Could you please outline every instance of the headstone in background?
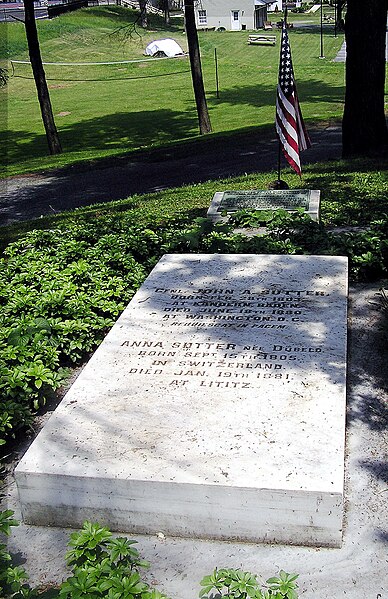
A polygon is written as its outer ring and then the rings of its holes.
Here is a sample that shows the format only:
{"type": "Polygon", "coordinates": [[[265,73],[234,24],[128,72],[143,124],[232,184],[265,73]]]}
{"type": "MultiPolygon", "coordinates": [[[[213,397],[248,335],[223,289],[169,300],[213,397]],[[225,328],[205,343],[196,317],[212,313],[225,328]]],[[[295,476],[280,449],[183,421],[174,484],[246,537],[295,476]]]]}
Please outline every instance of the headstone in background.
{"type": "Polygon", "coordinates": [[[281,209],[292,212],[302,208],[314,221],[319,221],[320,195],[320,190],[239,190],[233,191],[216,192],[213,197],[211,204],[207,213],[208,218],[216,222],[226,218],[224,215],[228,216],[242,209],[251,210],[261,210],[265,211],[281,209]]]}

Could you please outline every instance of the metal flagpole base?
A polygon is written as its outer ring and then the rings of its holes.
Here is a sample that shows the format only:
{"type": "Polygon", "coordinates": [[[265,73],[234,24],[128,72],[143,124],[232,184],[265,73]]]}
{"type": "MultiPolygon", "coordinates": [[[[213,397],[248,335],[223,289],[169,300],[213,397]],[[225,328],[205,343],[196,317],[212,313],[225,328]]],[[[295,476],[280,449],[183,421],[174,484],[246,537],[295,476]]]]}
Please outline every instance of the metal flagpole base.
{"type": "Polygon", "coordinates": [[[268,184],[268,189],[289,189],[289,188],[288,184],[284,181],[280,179],[276,179],[278,180],[273,181],[268,184]]]}

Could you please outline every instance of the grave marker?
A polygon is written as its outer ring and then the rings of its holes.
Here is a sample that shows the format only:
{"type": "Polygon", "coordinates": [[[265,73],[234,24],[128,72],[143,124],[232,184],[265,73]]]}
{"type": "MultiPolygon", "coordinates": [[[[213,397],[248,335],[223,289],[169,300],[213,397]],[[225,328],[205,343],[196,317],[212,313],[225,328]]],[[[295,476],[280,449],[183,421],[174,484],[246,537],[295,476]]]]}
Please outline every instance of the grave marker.
{"type": "Polygon", "coordinates": [[[141,287],[16,468],[16,477],[24,520],[31,524],[78,527],[86,520],[96,520],[112,529],[136,533],[157,533],[207,538],[335,546],[341,544],[344,465],[347,273],[347,258],[324,256],[214,255],[165,255],[141,287]]]}
{"type": "Polygon", "coordinates": [[[319,221],[320,194],[320,190],[240,190],[234,191],[215,192],[211,204],[207,213],[207,217],[216,222],[226,218],[223,213],[229,215],[242,209],[253,210],[274,210],[281,209],[292,212],[302,208],[314,221],[319,221]]]}

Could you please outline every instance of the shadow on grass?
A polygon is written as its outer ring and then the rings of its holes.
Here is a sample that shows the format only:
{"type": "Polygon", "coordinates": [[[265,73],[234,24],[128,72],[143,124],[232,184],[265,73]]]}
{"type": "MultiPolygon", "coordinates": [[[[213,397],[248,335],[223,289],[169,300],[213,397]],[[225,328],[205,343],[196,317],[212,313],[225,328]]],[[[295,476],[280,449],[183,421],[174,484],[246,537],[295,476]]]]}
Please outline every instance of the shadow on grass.
{"type": "MultiPolygon", "coordinates": [[[[159,145],[185,138],[197,136],[197,117],[194,107],[191,112],[182,113],[171,110],[165,110],[130,112],[119,112],[109,115],[81,121],[70,125],[63,125],[58,118],[57,123],[60,138],[64,152],[77,152],[98,150],[121,149],[126,152],[143,146],[154,145],[159,145]]],[[[0,132],[0,145],[7,150],[7,163],[11,164],[31,158],[47,155],[47,142],[44,133],[35,135],[25,131],[13,131],[8,133],[0,132]]]]}
{"type": "MultiPolygon", "coordinates": [[[[86,152],[116,150],[130,151],[137,148],[168,143],[197,136],[199,132],[194,100],[185,111],[179,112],[172,108],[138,111],[122,111],[69,124],[61,117],[55,118],[64,152],[86,152]]],[[[212,107],[227,105],[239,107],[250,105],[257,107],[275,105],[276,85],[270,86],[261,84],[259,71],[257,85],[240,85],[221,91],[220,100],[209,94],[208,101],[211,113],[212,107]]],[[[9,165],[47,155],[47,145],[42,126],[40,134],[23,131],[10,131],[8,140],[0,138],[1,146],[7,146],[7,161],[9,165]]],[[[344,86],[331,86],[317,80],[300,80],[298,86],[301,102],[320,103],[337,103],[343,101],[344,86]]]]}
{"type": "MultiPolygon", "coordinates": [[[[153,145],[160,145],[198,135],[198,124],[194,101],[184,111],[179,112],[171,108],[140,111],[123,111],[83,120],[67,125],[63,117],[55,117],[64,152],[83,152],[99,150],[121,149],[130,151],[136,148],[153,145]]],[[[275,106],[276,80],[273,86],[260,84],[260,74],[258,70],[258,83],[253,85],[238,85],[221,91],[220,100],[208,94],[208,103],[210,108],[225,105],[240,107],[245,105],[258,106],[275,106]]],[[[42,126],[40,134],[23,131],[10,131],[8,140],[0,139],[0,143],[7,146],[7,160],[10,165],[33,158],[47,155],[47,145],[42,126]]],[[[301,102],[318,103],[336,103],[344,101],[344,86],[331,86],[317,80],[298,80],[298,88],[301,102]]]]}
{"type": "Polygon", "coordinates": [[[31,157],[42,157],[48,155],[48,149],[46,137],[44,134],[34,134],[28,131],[21,130],[17,131],[0,131],[0,158],[3,164],[9,165],[23,161],[31,157]]]}
{"type": "MultiPolygon", "coordinates": [[[[159,15],[151,13],[147,13],[148,23],[148,29],[144,29],[140,26],[139,21],[140,14],[139,10],[114,6],[111,5],[104,7],[103,6],[94,8],[90,7],[87,10],[88,15],[101,18],[103,16],[108,17],[110,21],[115,21],[120,29],[127,24],[129,28],[132,25],[136,25],[135,37],[140,36],[160,30],[164,32],[163,37],[166,37],[166,33],[171,32],[181,33],[184,29],[183,24],[183,19],[172,19],[169,25],[166,25],[164,18],[159,15]]],[[[132,33],[128,30],[128,34],[132,33]]]]}
{"type": "MultiPolygon", "coordinates": [[[[275,106],[276,94],[276,80],[273,86],[265,86],[260,83],[260,74],[259,71],[257,76],[258,80],[256,85],[236,86],[225,90],[221,90],[220,99],[213,97],[208,99],[209,105],[218,105],[223,103],[233,105],[243,105],[245,104],[257,106],[275,106]]],[[[316,102],[339,103],[344,101],[345,86],[331,86],[319,80],[304,80],[299,78],[297,82],[298,88],[298,92],[301,103],[306,102],[314,103],[316,102]]]]}
{"type": "MultiPolygon", "coordinates": [[[[292,46],[292,36],[295,34],[315,34],[320,35],[321,29],[320,24],[307,24],[303,25],[295,25],[290,31],[290,42],[292,46]]],[[[335,33],[335,29],[334,24],[330,23],[331,24],[323,22],[323,36],[333,36],[334,38],[335,33]]],[[[343,35],[343,32],[337,30],[337,36],[343,35]]]]}
{"type": "Polygon", "coordinates": [[[92,119],[85,120],[69,126],[62,127],[60,133],[63,145],[76,151],[86,149],[130,149],[134,147],[140,147],[152,144],[162,144],[182,138],[193,136],[197,134],[197,122],[195,110],[190,113],[182,113],[167,109],[153,111],[127,112],[121,112],[92,119]]]}
{"type": "Polygon", "coordinates": [[[312,189],[320,189],[325,202],[322,204],[321,213],[322,220],[327,224],[334,225],[355,225],[359,226],[368,225],[370,221],[379,218],[384,219],[388,213],[388,177],[386,173],[386,160],[382,157],[374,159],[361,159],[351,161],[352,170],[349,174],[349,161],[343,161],[327,162],[325,172],[320,172],[314,165],[310,165],[305,175],[307,186],[312,189]],[[370,173],[375,173],[380,171],[380,176],[371,178],[370,173]]]}

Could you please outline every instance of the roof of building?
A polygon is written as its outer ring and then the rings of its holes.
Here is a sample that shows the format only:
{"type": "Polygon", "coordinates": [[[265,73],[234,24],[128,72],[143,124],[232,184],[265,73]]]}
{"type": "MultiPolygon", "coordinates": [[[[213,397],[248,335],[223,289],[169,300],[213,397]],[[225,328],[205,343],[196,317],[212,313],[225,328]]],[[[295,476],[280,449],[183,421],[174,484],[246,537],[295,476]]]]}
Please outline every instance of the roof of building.
{"type": "Polygon", "coordinates": [[[279,3],[279,1],[277,0],[255,0],[254,4],[260,6],[260,5],[264,5],[271,4],[276,2],[279,3]]]}

